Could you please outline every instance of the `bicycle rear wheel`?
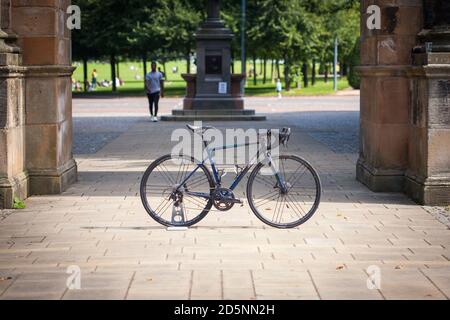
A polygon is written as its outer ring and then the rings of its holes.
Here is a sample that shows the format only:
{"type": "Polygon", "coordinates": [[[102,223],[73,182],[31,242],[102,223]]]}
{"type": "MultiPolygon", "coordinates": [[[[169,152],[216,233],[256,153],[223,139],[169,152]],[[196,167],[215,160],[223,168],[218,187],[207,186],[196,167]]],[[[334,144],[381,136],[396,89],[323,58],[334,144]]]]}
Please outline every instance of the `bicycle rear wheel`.
{"type": "Polygon", "coordinates": [[[142,202],[148,214],[156,221],[164,226],[187,227],[196,224],[206,216],[212,207],[212,192],[214,189],[214,183],[210,172],[204,165],[200,165],[198,170],[194,173],[184,185],[179,188],[177,187],[196,169],[198,165],[193,158],[180,156],[175,158],[171,155],[166,155],[153,162],[145,172],[141,181],[140,192],[142,202]],[[190,193],[199,193],[211,196],[208,199],[191,195],[190,193]],[[173,191],[177,189],[180,189],[175,193],[173,191]]]}
{"type": "Polygon", "coordinates": [[[249,178],[247,189],[247,196],[251,209],[260,220],[270,226],[284,229],[297,227],[310,219],[316,211],[320,203],[321,193],[321,184],[320,179],[315,169],[306,161],[300,157],[283,155],[273,161],[275,163],[269,164],[260,163],[256,166],[249,178]],[[278,167],[278,171],[286,185],[287,192],[282,192],[282,190],[272,168],[276,164],[278,167]]]}

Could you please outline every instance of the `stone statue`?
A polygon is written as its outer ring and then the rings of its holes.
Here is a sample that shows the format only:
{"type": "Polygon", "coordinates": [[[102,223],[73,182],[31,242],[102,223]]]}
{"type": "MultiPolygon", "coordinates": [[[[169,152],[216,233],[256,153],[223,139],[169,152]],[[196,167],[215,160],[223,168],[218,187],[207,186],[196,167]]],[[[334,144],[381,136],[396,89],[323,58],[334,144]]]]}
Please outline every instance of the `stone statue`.
{"type": "Polygon", "coordinates": [[[221,0],[208,0],[207,7],[208,20],[216,20],[220,19],[220,14],[221,0]]]}

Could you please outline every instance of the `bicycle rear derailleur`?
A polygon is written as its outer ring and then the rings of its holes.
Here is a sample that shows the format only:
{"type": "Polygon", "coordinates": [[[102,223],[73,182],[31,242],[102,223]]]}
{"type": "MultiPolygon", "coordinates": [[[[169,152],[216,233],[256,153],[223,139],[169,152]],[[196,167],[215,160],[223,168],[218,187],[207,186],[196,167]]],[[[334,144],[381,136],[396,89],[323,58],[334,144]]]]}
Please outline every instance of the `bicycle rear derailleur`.
{"type": "Polygon", "coordinates": [[[242,204],[242,200],[236,199],[234,194],[232,190],[225,188],[218,188],[214,191],[213,196],[213,201],[214,207],[218,210],[223,212],[228,211],[233,208],[235,204],[242,204]]]}

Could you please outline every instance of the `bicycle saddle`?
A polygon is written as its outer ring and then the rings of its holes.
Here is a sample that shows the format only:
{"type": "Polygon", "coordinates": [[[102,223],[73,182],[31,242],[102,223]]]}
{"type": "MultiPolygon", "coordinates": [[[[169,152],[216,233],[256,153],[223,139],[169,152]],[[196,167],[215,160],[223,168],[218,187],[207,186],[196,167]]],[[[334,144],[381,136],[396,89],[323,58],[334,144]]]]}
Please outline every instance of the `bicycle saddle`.
{"type": "Polygon", "coordinates": [[[188,123],[187,128],[190,130],[195,133],[201,131],[203,133],[207,131],[215,128],[211,126],[206,126],[200,127],[202,126],[197,126],[189,125],[188,123]]]}

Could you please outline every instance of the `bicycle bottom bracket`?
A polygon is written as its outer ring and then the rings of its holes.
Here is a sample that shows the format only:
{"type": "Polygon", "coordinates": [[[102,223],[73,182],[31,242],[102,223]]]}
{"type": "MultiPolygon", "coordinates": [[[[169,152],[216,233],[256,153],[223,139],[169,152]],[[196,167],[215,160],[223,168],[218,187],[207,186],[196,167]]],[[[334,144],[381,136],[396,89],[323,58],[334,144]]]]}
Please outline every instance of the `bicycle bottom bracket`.
{"type": "Polygon", "coordinates": [[[235,204],[240,202],[240,201],[236,199],[232,190],[224,188],[219,188],[217,189],[216,189],[213,195],[213,200],[214,207],[218,210],[223,212],[228,211],[233,208],[235,204]]]}

